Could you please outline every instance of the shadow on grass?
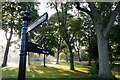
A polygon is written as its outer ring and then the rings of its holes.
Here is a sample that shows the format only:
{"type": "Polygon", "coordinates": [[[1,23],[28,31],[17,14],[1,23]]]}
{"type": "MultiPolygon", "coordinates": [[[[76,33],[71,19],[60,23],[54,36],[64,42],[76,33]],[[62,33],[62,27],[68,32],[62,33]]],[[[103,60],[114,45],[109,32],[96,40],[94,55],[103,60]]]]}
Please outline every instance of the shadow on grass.
{"type": "MultiPolygon", "coordinates": [[[[47,64],[46,63],[47,67],[43,67],[43,65],[42,65],[38,63],[39,64],[35,64],[28,66],[27,65],[26,72],[26,80],[73,80],[71,79],[76,80],[103,80],[101,79],[95,79],[95,77],[90,74],[86,73],[88,72],[90,67],[86,65],[84,66],[85,65],[80,65],[80,63],[76,63],[75,65],[75,69],[77,70],[69,70],[69,64],[63,63],[58,65],[56,64],[47,64]]],[[[18,73],[18,68],[16,67],[9,67],[5,68],[2,68],[2,80],[19,80],[17,79],[18,73]]],[[[119,69],[120,68],[115,68],[114,71],[118,71],[119,69]]],[[[119,77],[118,73],[114,72],[115,75],[119,77]]]]}
{"type": "MultiPolygon", "coordinates": [[[[75,71],[71,70],[62,68],[63,69],[49,66],[45,67],[44,67],[40,65],[34,66],[35,65],[30,65],[29,67],[28,65],[26,72],[27,70],[26,75],[26,80],[69,80],[73,79],[75,80],[86,79],[90,79],[91,77],[91,75],[77,70],[73,70],[75,71]]],[[[6,68],[1,71],[3,71],[2,76],[3,77],[2,80],[17,80],[18,70],[18,68],[6,68]]]]}
{"type": "Polygon", "coordinates": [[[48,67],[38,66],[32,66],[34,65],[30,66],[30,68],[27,72],[27,76],[25,77],[30,78],[89,78],[91,77],[87,74],[77,70],[71,71],[73,70],[67,70],[53,67],[49,67],[48,65],[48,67]]]}

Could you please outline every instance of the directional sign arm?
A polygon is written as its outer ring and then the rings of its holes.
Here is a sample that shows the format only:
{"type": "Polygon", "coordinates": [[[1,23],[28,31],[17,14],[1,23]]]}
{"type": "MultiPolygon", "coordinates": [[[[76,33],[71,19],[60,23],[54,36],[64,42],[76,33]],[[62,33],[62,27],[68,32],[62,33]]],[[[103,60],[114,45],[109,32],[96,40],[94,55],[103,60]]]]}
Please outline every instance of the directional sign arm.
{"type": "Polygon", "coordinates": [[[29,42],[27,42],[26,49],[26,51],[30,52],[41,53],[46,54],[50,54],[50,51],[45,49],[43,49],[43,47],[39,45],[29,42]]]}
{"type": "Polygon", "coordinates": [[[42,53],[42,49],[44,49],[42,47],[30,42],[27,42],[26,48],[28,52],[34,52],[39,53],[37,52],[42,53]]]}
{"type": "Polygon", "coordinates": [[[45,13],[36,20],[31,24],[28,26],[27,32],[31,31],[32,30],[37,27],[37,26],[41,24],[45,21],[46,21],[48,17],[48,13],[47,12],[45,13]]]}

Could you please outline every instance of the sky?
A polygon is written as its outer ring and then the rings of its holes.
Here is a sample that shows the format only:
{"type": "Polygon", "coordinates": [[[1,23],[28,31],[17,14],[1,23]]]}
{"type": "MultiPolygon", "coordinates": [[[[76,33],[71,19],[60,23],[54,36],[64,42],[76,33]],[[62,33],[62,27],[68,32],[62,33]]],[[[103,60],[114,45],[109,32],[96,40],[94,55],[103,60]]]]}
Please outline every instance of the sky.
{"type": "Polygon", "coordinates": [[[38,10],[38,14],[41,15],[45,13],[46,11],[48,13],[48,17],[49,17],[53,14],[55,13],[55,9],[51,9],[51,8],[46,6],[46,2],[41,2],[41,4],[39,6],[38,10]]]}

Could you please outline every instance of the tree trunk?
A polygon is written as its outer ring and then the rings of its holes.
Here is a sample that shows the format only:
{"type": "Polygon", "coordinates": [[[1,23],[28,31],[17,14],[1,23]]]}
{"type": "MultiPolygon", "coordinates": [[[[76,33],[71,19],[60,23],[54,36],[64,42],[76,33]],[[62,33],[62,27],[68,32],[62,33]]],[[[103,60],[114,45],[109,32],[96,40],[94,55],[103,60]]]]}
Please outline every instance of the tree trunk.
{"type": "Polygon", "coordinates": [[[89,61],[88,65],[91,66],[91,62],[92,58],[91,60],[91,54],[89,52],[89,61]]]}
{"type": "Polygon", "coordinates": [[[66,62],[68,62],[68,55],[65,51],[66,62]]]}
{"type": "Polygon", "coordinates": [[[57,59],[56,64],[59,64],[59,56],[60,52],[58,48],[57,55],[57,59]]]}
{"type": "Polygon", "coordinates": [[[30,65],[30,55],[28,51],[28,65],[30,65]]]}
{"type": "Polygon", "coordinates": [[[99,77],[105,79],[113,79],[113,75],[112,75],[109,63],[108,50],[108,42],[107,44],[108,40],[107,42],[108,38],[107,37],[109,36],[105,35],[107,36],[103,36],[103,35],[100,31],[98,32],[97,33],[98,46],[99,56],[99,77]]]}
{"type": "Polygon", "coordinates": [[[66,62],[68,62],[68,54],[66,52],[66,62]]]}
{"type": "Polygon", "coordinates": [[[44,67],[46,67],[45,62],[45,53],[44,56],[44,67]]]}
{"type": "Polygon", "coordinates": [[[81,60],[81,56],[78,48],[78,55],[79,63],[81,60]]]}
{"type": "Polygon", "coordinates": [[[92,61],[91,56],[91,47],[90,40],[90,36],[88,36],[88,40],[89,48],[89,56],[88,54],[89,58],[89,64],[87,65],[91,66],[91,59],[92,61]]]}
{"type": "Polygon", "coordinates": [[[1,66],[3,67],[7,66],[8,53],[9,51],[10,40],[11,39],[7,40],[6,49],[5,50],[3,62],[1,66]]]}
{"type": "Polygon", "coordinates": [[[68,44],[68,46],[70,54],[70,70],[74,70],[74,56],[72,52],[72,48],[70,44],[68,44]]]}
{"type": "Polygon", "coordinates": [[[8,53],[9,53],[10,42],[12,37],[13,31],[11,27],[10,35],[8,39],[7,40],[6,49],[5,50],[3,62],[1,66],[3,67],[7,66],[8,53]]]}

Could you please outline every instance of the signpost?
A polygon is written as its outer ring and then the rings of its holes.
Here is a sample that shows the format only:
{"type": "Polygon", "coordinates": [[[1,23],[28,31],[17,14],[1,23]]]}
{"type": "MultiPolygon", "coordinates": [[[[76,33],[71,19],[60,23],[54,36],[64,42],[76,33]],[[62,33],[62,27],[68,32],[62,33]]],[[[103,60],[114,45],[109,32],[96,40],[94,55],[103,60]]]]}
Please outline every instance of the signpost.
{"type": "Polygon", "coordinates": [[[24,16],[22,17],[23,23],[23,27],[21,33],[21,44],[20,57],[19,70],[18,76],[18,80],[25,80],[25,74],[26,70],[25,72],[26,68],[26,52],[27,54],[26,49],[27,36],[26,31],[27,33],[27,28],[29,20],[30,20],[29,15],[30,15],[28,11],[27,10],[24,12],[24,16]]]}
{"type": "Polygon", "coordinates": [[[43,47],[30,42],[29,43],[27,38],[28,36],[28,32],[32,31],[34,29],[39,25],[43,23],[45,21],[46,21],[48,17],[48,13],[47,12],[45,13],[36,20],[35,21],[35,22],[30,25],[28,25],[28,24],[30,20],[29,15],[30,15],[28,11],[27,10],[24,12],[24,16],[22,17],[23,23],[23,25],[21,33],[21,43],[20,58],[19,69],[18,76],[18,80],[25,80],[26,65],[26,58],[27,52],[33,52],[38,53],[49,54],[51,53],[47,50],[43,49],[43,47]]]}

